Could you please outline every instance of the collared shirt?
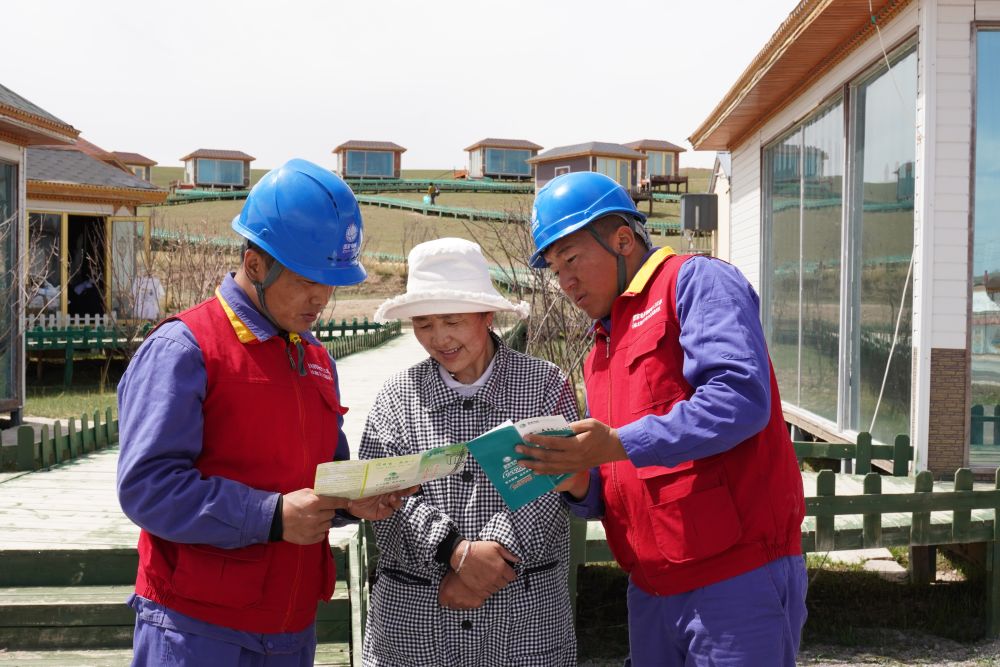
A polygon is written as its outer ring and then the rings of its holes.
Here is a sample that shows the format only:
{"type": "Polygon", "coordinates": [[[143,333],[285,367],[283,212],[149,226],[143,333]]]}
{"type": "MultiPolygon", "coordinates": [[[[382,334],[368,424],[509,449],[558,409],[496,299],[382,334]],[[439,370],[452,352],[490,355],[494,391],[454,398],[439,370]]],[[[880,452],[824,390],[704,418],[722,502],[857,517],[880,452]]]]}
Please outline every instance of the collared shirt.
{"type": "MultiPolygon", "coordinates": [[[[118,497],[124,512],[139,526],[164,539],[181,543],[206,544],[222,548],[237,548],[267,541],[280,493],[251,488],[239,482],[219,477],[203,478],[194,464],[201,452],[203,427],[202,404],[206,394],[207,376],[202,354],[190,329],[177,319],[159,326],[140,347],[118,386],[120,441],[129,444],[121,449],[118,465],[118,497]]],[[[216,291],[241,342],[255,344],[280,334],[276,327],[259,312],[230,274],[216,291]]],[[[227,640],[234,631],[190,618],[134,595],[128,602],[147,620],[168,618],[174,624],[192,633],[227,640]]],[[[342,416],[334,460],[342,460],[350,457],[342,416]]],[[[246,648],[260,644],[262,635],[246,633],[246,648]]],[[[283,633],[279,639],[282,646],[295,644],[299,639],[283,633]]],[[[320,345],[311,332],[302,332],[302,343],[320,345]]],[[[233,419],[239,419],[238,406],[234,406],[233,419]]],[[[295,635],[313,632],[311,628],[295,635]]]]}
{"type": "MultiPolygon", "coordinates": [[[[665,415],[649,415],[616,429],[629,459],[635,466],[673,466],[724,452],[755,434],[767,423],[770,409],[770,363],[759,315],[759,300],[752,287],[739,270],[726,262],[706,257],[692,257],[679,270],[676,286],[676,308],[680,331],[680,345],[684,352],[683,377],[696,391],[689,399],[679,402],[665,415]],[[725,369],[720,372],[719,359],[726,359],[725,369]]],[[[564,493],[575,514],[593,518],[603,514],[598,471],[593,468],[587,496],[577,503],[564,493]]],[[[601,322],[610,333],[610,320],[601,322]]]]}

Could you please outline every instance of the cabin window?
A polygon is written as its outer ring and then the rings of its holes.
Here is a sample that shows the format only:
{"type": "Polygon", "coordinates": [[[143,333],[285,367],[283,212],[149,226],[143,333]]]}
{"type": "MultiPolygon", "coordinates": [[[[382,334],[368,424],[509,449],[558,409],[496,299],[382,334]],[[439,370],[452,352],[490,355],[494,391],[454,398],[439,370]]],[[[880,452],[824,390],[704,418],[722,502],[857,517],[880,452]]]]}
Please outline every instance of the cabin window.
{"type": "Polygon", "coordinates": [[[208,185],[242,185],[244,181],[243,162],[234,160],[226,160],[198,158],[198,183],[208,185]]]}

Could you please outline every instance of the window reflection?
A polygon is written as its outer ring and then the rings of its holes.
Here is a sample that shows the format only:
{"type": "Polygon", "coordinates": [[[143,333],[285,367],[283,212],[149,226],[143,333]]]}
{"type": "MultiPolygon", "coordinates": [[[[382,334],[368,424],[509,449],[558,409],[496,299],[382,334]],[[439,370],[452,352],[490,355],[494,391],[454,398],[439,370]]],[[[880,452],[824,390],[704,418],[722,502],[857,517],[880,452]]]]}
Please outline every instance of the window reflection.
{"type": "Polygon", "coordinates": [[[856,247],[854,271],[861,279],[853,281],[852,346],[851,427],[871,432],[875,439],[891,443],[897,433],[908,434],[910,420],[912,297],[910,266],[913,244],[913,165],[915,160],[917,65],[916,50],[912,49],[894,61],[892,66],[854,87],[852,160],[854,173],[851,222],[856,247]],[[895,348],[892,343],[899,322],[895,348]]]}
{"type": "Polygon", "coordinates": [[[979,415],[994,416],[996,407],[1000,402],[1000,66],[1000,31],[983,30],[978,32],[976,42],[977,64],[975,151],[974,220],[971,340],[971,401],[973,408],[970,455],[972,464],[997,465],[1000,425],[979,419],[979,415]]]}

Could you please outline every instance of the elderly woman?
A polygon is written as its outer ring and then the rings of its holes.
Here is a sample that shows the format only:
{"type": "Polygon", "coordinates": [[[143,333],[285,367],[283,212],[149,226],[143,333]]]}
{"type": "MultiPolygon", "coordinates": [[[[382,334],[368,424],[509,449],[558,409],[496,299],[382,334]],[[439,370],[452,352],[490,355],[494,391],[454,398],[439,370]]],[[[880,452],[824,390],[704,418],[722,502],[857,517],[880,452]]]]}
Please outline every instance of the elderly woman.
{"type": "MultiPolygon", "coordinates": [[[[559,666],[576,664],[576,645],[567,585],[569,548],[568,513],[557,493],[549,493],[511,513],[478,464],[470,456],[462,472],[423,485],[421,494],[408,498],[393,517],[374,524],[380,555],[364,641],[364,665],[398,667],[559,666]]],[[[571,422],[578,418],[575,399],[565,377],[555,365],[511,350],[491,329],[495,311],[510,311],[526,318],[529,305],[511,303],[495,290],[479,246],[463,239],[445,238],[417,245],[410,251],[407,292],[383,303],[375,314],[377,322],[410,317],[415,335],[430,357],[393,377],[385,383],[369,413],[359,451],[361,459],[410,454],[434,447],[469,440],[509,419],[514,421],[558,413],[571,422]]]]}

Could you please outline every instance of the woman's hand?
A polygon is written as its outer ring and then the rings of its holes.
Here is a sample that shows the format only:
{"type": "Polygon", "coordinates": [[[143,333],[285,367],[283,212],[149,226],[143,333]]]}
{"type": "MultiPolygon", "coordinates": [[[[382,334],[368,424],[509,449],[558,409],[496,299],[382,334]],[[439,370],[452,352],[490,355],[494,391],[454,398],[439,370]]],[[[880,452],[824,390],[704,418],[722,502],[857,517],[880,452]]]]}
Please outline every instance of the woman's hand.
{"type": "Polygon", "coordinates": [[[380,520],[390,517],[401,505],[404,498],[413,494],[418,490],[420,486],[415,486],[399,491],[348,501],[346,509],[353,515],[361,519],[374,520],[380,520]]]}
{"type": "Polygon", "coordinates": [[[485,598],[499,591],[517,577],[512,565],[521,560],[496,541],[469,541],[462,540],[454,550],[450,562],[451,566],[463,583],[477,595],[485,598]],[[468,553],[464,552],[468,544],[468,553]]]}
{"type": "Polygon", "coordinates": [[[442,580],[439,587],[438,598],[439,603],[442,607],[450,609],[473,609],[481,607],[488,597],[477,594],[464,584],[456,573],[449,571],[442,580]]]}

